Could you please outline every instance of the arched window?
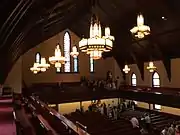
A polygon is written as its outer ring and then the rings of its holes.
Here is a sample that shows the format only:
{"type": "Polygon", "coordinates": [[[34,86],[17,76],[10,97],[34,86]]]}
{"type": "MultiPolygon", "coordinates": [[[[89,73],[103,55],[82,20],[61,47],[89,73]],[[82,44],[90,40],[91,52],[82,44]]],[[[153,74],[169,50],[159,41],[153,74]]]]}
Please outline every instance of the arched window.
{"type": "Polygon", "coordinates": [[[94,59],[90,57],[90,62],[89,60],[90,64],[89,62],[90,66],[90,72],[93,73],[94,71],[94,59]]]}
{"type": "Polygon", "coordinates": [[[35,55],[35,61],[36,63],[40,63],[41,59],[41,55],[38,51],[35,55]]]}
{"type": "MultiPolygon", "coordinates": [[[[156,72],[154,72],[152,76],[152,86],[155,87],[160,87],[160,77],[158,73],[156,72]]],[[[161,110],[161,105],[155,104],[153,106],[155,110],[161,110]]]]}
{"type": "Polygon", "coordinates": [[[67,32],[65,32],[64,37],[64,56],[66,60],[66,61],[64,65],[64,72],[70,72],[71,67],[70,62],[70,49],[71,45],[70,40],[70,34],[67,32]]]}
{"type": "Polygon", "coordinates": [[[73,61],[74,65],[74,70],[73,68],[74,72],[78,72],[78,57],[76,57],[78,56],[74,57],[74,63],[73,61]]]}
{"type": "Polygon", "coordinates": [[[152,86],[155,87],[160,87],[160,77],[158,73],[156,72],[154,72],[152,76],[152,86]]]}
{"type": "Polygon", "coordinates": [[[133,73],[131,77],[131,84],[132,86],[136,86],[137,84],[137,78],[135,73],[133,73]]]}

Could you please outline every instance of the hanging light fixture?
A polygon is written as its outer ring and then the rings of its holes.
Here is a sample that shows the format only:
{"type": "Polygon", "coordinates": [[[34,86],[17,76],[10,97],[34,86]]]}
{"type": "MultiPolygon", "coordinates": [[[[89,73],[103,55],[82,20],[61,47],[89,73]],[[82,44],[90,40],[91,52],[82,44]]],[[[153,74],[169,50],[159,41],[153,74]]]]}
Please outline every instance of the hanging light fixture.
{"type": "Polygon", "coordinates": [[[39,65],[39,63],[35,63],[32,65],[34,66],[29,69],[35,74],[38,74],[36,73],[40,72],[40,68],[38,67],[39,65]]]}
{"type": "Polygon", "coordinates": [[[130,71],[130,67],[129,69],[128,65],[125,65],[124,69],[123,70],[126,74],[130,71]]]}
{"type": "Polygon", "coordinates": [[[91,20],[90,31],[90,37],[88,38],[83,38],[79,43],[79,49],[83,52],[85,52],[90,55],[90,57],[94,59],[95,60],[100,59],[102,57],[102,53],[105,52],[111,51],[113,46],[114,36],[111,36],[110,33],[110,28],[108,27],[105,28],[105,36],[102,36],[101,26],[100,22],[96,16],[92,16],[91,20]]]}
{"type": "Polygon", "coordinates": [[[61,68],[61,65],[65,63],[65,56],[64,58],[61,54],[60,45],[58,44],[55,49],[55,51],[54,56],[50,57],[49,58],[49,62],[54,65],[55,65],[56,68],[61,68]]]}
{"type": "Polygon", "coordinates": [[[147,70],[149,70],[149,72],[155,72],[153,71],[157,68],[153,65],[155,64],[151,61],[150,63],[149,61],[149,66],[147,66],[147,70]]]}
{"type": "Polygon", "coordinates": [[[150,34],[150,27],[146,25],[144,25],[144,18],[142,14],[139,14],[137,17],[137,26],[136,26],[130,30],[132,34],[136,35],[134,36],[139,38],[140,38],[140,39],[145,37],[145,36],[150,34]]]}
{"type": "Polygon", "coordinates": [[[41,72],[45,72],[50,66],[50,64],[46,63],[46,59],[42,57],[41,59],[41,63],[39,64],[38,65],[38,69],[39,67],[41,72]]]}
{"type": "Polygon", "coordinates": [[[79,55],[79,51],[78,53],[77,48],[76,46],[73,46],[72,51],[70,54],[71,56],[75,58],[76,57],[79,55]]]}

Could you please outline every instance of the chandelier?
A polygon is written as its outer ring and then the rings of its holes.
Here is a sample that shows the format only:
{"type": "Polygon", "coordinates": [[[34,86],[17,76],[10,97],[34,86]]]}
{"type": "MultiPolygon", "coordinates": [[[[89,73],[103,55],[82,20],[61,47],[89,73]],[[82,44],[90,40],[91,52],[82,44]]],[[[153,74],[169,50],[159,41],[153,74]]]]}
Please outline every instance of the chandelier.
{"type": "Polygon", "coordinates": [[[46,59],[45,58],[41,58],[41,62],[40,65],[39,63],[37,67],[39,68],[41,72],[45,72],[50,66],[50,64],[46,63],[46,59]]]}
{"type": "Polygon", "coordinates": [[[78,53],[77,48],[76,46],[73,46],[72,51],[70,54],[71,56],[75,58],[76,57],[79,55],[79,51],[78,53]]]}
{"type": "Polygon", "coordinates": [[[105,28],[105,36],[102,36],[101,26],[100,22],[97,17],[92,17],[91,21],[90,30],[90,37],[88,38],[83,38],[79,43],[79,48],[82,52],[86,52],[92,58],[95,60],[100,59],[102,57],[102,53],[111,51],[113,46],[114,36],[111,36],[110,33],[110,28],[108,27],[105,28]]]}
{"type": "Polygon", "coordinates": [[[124,69],[123,70],[126,74],[130,71],[130,67],[129,69],[128,65],[125,65],[124,69]]]}
{"type": "Polygon", "coordinates": [[[49,58],[50,63],[54,65],[55,65],[56,68],[61,68],[61,65],[65,63],[65,57],[62,56],[61,53],[60,47],[59,44],[58,44],[55,49],[54,56],[50,57],[49,58]]]}
{"type": "Polygon", "coordinates": [[[35,74],[37,74],[40,70],[39,66],[38,68],[39,64],[40,63],[35,63],[32,65],[34,66],[29,69],[35,74]]]}
{"type": "Polygon", "coordinates": [[[132,34],[136,35],[134,36],[139,38],[140,38],[140,39],[145,37],[145,36],[150,34],[150,27],[146,25],[144,25],[144,18],[142,14],[139,14],[137,17],[137,26],[136,26],[130,30],[132,34]]]}
{"type": "Polygon", "coordinates": [[[148,65],[147,70],[150,70],[148,71],[152,73],[153,72],[155,72],[153,71],[157,68],[153,65],[155,64],[151,61],[150,63],[149,61],[149,67],[148,65]]]}

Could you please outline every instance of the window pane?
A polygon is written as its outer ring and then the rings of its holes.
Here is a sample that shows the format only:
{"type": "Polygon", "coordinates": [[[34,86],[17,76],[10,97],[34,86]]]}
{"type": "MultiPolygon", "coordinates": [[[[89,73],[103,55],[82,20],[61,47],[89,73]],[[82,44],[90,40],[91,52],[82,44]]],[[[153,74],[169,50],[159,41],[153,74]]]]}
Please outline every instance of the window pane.
{"type": "Polygon", "coordinates": [[[153,87],[160,87],[160,78],[158,73],[156,71],[153,75],[153,87]]]}
{"type": "Polygon", "coordinates": [[[136,86],[136,79],[132,78],[132,86],[136,86]]]}
{"type": "Polygon", "coordinates": [[[154,104],[156,105],[155,106],[154,105],[155,109],[161,110],[161,105],[154,104]]]}
{"type": "Polygon", "coordinates": [[[90,57],[90,72],[94,72],[94,62],[93,58],[90,57]]]}
{"type": "Polygon", "coordinates": [[[132,85],[131,83],[132,86],[136,86],[137,81],[136,76],[137,75],[133,73],[132,76],[131,81],[132,85]]]}
{"type": "Polygon", "coordinates": [[[40,63],[41,57],[40,53],[36,53],[35,57],[35,61],[36,63],[40,63]]]}
{"type": "Polygon", "coordinates": [[[160,85],[160,80],[158,79],[153,79],[153,84],[156,85],[160,85]]]}
{"type": "Polygon", "coordinates": [[[74,72],[78,72],[78,57],[76,57],[78,56],[74,57],[74,72]]]}
{"type": "Polygon", "coordinates": [[[136,76],[133,72],[132,77],[133,78],[137,79],[136,78],[136,76]]]}
{"type": "Polygon", "coordinates": [[[70,36],[68,32],[66,32],[64,36],[64,54],[66,62],[65,61],[64,70],[66,72],[70,72],[70,36]]]}

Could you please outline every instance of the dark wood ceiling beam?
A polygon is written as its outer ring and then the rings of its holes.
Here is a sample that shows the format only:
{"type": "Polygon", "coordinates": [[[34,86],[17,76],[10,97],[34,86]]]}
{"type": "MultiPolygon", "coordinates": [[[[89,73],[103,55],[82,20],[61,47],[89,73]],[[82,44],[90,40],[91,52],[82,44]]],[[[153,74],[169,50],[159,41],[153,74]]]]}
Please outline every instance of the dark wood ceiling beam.
{"type": "Polygon", "coordinates": [[[10,26],[7,26],[9,22],[10,24],[14,18],[12,17],[17,15],[15,15],[16,13],[16,11],[17,13],[19,9],[24,3],[23,4],[24,0],[20,0],[16,7],[13,9],[12,13],[8,16],[6,20],[3,24],[0,30],[0,35],[1,35],[3,31],[3,34],[5,30],[6,32],[6,27],[8,27],[10,26]]]}
{"type": "MultiPolygon", "coordinates": [[[[23,34],[28,32],[30,29],[36,25],[38,24],[34,23],[37,19],[39,17],[34,17],[34,15],[32,19],[30,19],[29,23],[30,24],[26,26],[24,30],[22,30],[22,31],[19,35],[18,37],[17,35],[17,37],[9,49],[9,51],[10,53],[12,49],[20,46],[18,46],[19,42],[21,42],[23,39],[24,35],[23,34]]],[[[37,16],[40,14],[38,13],[35,15],[37,16]]]]}
{"type": "MultiPolygon", "coordinates": [[[[17,16],[19,16],[17,20],[13,23],[13,25],[10,30],[9,30],[7,35],[5,36],[1,45],[0,48],[4,46],[6,43],[9,37],[12,33],[16,26],[25,14],[29,8],[30,8],[34,1],[35,0],[31,0],[30,2],[25,5],[21,8],[23,10],[20,10],[19,15],[17,16]]],[[[11,24],[12,26],[12,23],[11,24]]]]}

